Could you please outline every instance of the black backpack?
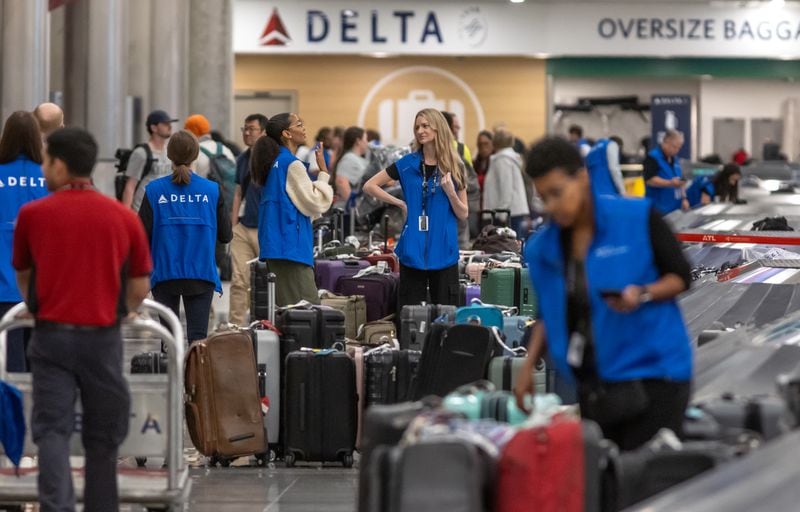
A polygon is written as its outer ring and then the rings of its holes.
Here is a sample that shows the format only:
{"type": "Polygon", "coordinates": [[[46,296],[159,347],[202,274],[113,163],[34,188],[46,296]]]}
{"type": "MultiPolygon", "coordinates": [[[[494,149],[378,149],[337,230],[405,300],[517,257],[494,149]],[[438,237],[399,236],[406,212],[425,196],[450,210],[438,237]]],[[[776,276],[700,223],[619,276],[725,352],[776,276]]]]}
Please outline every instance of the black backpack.
{"type": "Polygon", "coordinates": [[[782,216],[778,216],[774,217],[767,217],[758,221],[753,224],[752,229],[754,231],[795,231],[792,227],[788,225],[788,222],[786,218],[782,216]]]}
{"type": "Polygon", "coordinates": [[[118,148],[115,153],[115,158],[118,160],[115,166],[117,170],[115,176],[115,195],[117,200],[121,201],[127,182],[129,178],[126,173],[130,157],[134,150],[140,147],[144,148],[146,155],[146,162],[141,176],[139,180],[139,185],[147,175],[151,172],[153,165],[156,160],[148,143],[140,143],[130,149],[124,148],[118,148]]]}

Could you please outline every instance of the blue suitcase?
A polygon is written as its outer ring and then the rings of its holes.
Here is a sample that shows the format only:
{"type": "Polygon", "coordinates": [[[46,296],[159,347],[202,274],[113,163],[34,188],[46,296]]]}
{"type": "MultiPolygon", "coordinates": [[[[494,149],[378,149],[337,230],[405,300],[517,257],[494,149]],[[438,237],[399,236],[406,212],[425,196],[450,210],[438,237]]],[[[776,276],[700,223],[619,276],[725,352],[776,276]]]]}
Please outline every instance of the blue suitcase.
{"type": "Polygon", "coordinates": [[[488,328],[495,327],[502,331],[504,328],[504,315],[500,308],[490,305],[485,305],[478,300],[473,300],[472,304],[457,309],[455,319],[455,324],[477,324],[488,328]]]}

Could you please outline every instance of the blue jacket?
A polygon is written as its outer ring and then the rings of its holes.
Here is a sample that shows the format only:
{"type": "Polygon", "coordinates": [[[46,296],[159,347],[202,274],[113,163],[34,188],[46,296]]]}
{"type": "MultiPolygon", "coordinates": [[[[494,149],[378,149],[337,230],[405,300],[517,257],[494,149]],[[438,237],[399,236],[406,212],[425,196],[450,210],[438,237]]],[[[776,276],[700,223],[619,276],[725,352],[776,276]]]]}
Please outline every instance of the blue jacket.
{"type": "Polygon", "coordinates": [[[447,195],[441,187],[439,175],[427,180],[427,193],[423,193],[424,179],[422,165],[422,152],[414,152],[403,157],[395,163],[399,173],[401,186],[408,211],[407,219],[395,251],[400,262],[405,266],[421,270],[439,270],[457,264],[459,256],[458,231],[458,222],[447,195]],[[428,218],[428,231],[420,231],[419,219],[423,212],[423,196],[425,196],[424,210],[428,218]]]}
{"type": "Polygon", "coordinates": [[[619,192],[611,177],[611,172],[608,161],[607,154],[609,139],[602,139],[592,148],[585,159],[590,178],[591,187],[595,195],[611,195],[618,196],[619,192]]]}
{"type": "Polygon", "coordinates": [[[713,200],[715,196],[715,187],[711,176],[699,176],[694,178],[686,191],[686,196],[691,208],[693,208],[701,205],[702,193],[706,193],[713,200]]]}
{"type": "Polygon", "coordinates": [[[287,194],[286,187],[289,166],[298,159],[286,148],[281,146],[279,154],[275,161],[262,191],[259,213],[258,234],[261,259],[276,259],[287,260],[313,266],[313,237],[311,219],[299,211],[287,194]]]}
{"type": "MultiPolygon", "coordinates": [[[[679,189],[646,186],[646,197],[652,201],[655,208],[664,215],[681,208],[682,197],[679,189]]],[[[666,180],[670,180],[676,177],[682,177],[682,173],[678,157],[674,157],[672,165],[668,162],[659,145],[648,153],[659,165],[659,171],[658,176],[666,180]]]]}
{"type": "Polygon", "coordinates": [[[152,287],[160,282],[177,279],[196,279],[214,283],[216,292],[221,293],[222,289],[215,261],[215,249],[217,237],[217,207],[220,191],[218,184],[192,173],[191,182],[187,185],[179,185],[172,183],[170,175],[151,181],[146,187],[145,192],[153,211],[153,223],[151,241],[151,252],[153,260],[152,287]]]}
{"type": "Polygon", "coordinates": [[[12,265],[13,233],[18,213],[22,206],[28,202],[44,197],[48,194],[45,178],[43,176],[40,165],[32,161],[21,154],[17,159],[9,163],[0,165],[0,302],[20,302],[22,298],[17,287],[15,273],[12,265]]]}
{"type": "Polygon", "coordinates": [[[0,419],[0,442],[3,446],[6,454],[14,465],[18,467],[23,453],[26,428],[23,406],[23,399],[22,394],[18,389],[0,380],[0,419]]]}
{"type": "MultiPolygon", "coordinates": [[[[612,382],[649,378],[688,381],[692,374],[692,350],[682,315],[675,300],[642,304],[635,312],[625,314],[612,311],[600,295],[600,290],[621,290],[631,284],[646,285],[657,281],[659,277],[652,250],[649,229],[650,201],[602,196],[595,199],[595,233],[586,257],[585,266],[591,313],[591,324],[599,376],[602,380],[612,382]]],[[[540,315],[545,325],[548,349],[559,370],[571,376],[571,368],[566,361],[569,335],[567,324],[565,270],[559,227],[552,223],[534,235],[525,248],[525,257],[537,296],[548,298],[540,301],[540,315]]]]}

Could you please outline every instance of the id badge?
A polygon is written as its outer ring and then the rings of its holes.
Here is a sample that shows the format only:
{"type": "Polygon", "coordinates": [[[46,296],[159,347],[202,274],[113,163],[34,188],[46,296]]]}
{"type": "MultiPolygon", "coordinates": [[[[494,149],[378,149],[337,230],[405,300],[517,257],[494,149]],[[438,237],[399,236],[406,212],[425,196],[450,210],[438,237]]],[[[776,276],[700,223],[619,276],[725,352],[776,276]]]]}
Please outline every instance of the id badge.
{"type": "Polygon", "coordinates": [[[584,336],[577,332],[573,332],[569,340],[567,359],[568,364],[574,368],[578,368],[582,366],[586,341],[584,336]]]}
{"type": "Polygon", "coordinates": [[[427,232],[428,230],[428,216],[426,215],[422,215],[418,217],[419,227],[419,231],[422,232],[427,232]]]}

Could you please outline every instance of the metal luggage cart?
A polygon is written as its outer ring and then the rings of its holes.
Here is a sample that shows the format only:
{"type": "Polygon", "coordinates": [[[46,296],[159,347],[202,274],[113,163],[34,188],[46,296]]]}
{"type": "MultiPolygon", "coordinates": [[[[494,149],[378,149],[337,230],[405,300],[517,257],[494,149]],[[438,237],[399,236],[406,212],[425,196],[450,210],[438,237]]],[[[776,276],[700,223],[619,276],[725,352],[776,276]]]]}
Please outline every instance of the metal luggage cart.
{"type": "MultiPolygon", "coordinates": [[[[126,374],[131,392],[131,416],[128,436],[119,449],[119,457],[164,457],[167,467],[163,469],[118,468],[119,499],[121,503],[141,504],[148,510],[177,511],[183,509],[188,497],[191,482],[183,456],[183,364],[185,351],[183,329],[179,320],[169,309],[152,300],[145,300],[139,311],[164,318],[169,323],[169,330],[155,320],[138,318],[124,323],[127,333],[132,330],[152,333],[160,337],[168,346],[168,375],[126,374]]],[[[23,394],[26,423],[31,417],[32,378],[30,374],[6,372],[6,348],[7,330],[33,326],[33,319],[14,318],[27,310],[25,304],[21,302],[0,319],[0,379],[18,388],[23,394]]],[[[38,500],[37,484],[38,468],[22,468],[18,478],[6,457],[0,457],[0,504],[7,505],[30,503],[38,500]]],[[[77,468],[73,466],[73,476],[76,498],[82,500],[84,479],[83,467],[77,468]]],[[[36,456],[36,450],[28,427],[23,456],[36,456]]],[[[79,436],[72,436],[71,455],[79,457],[84,454],[79,436]]],[[[76,418],[76,432],[79,427],[80,407],[78,403],[76,418]]]]}

